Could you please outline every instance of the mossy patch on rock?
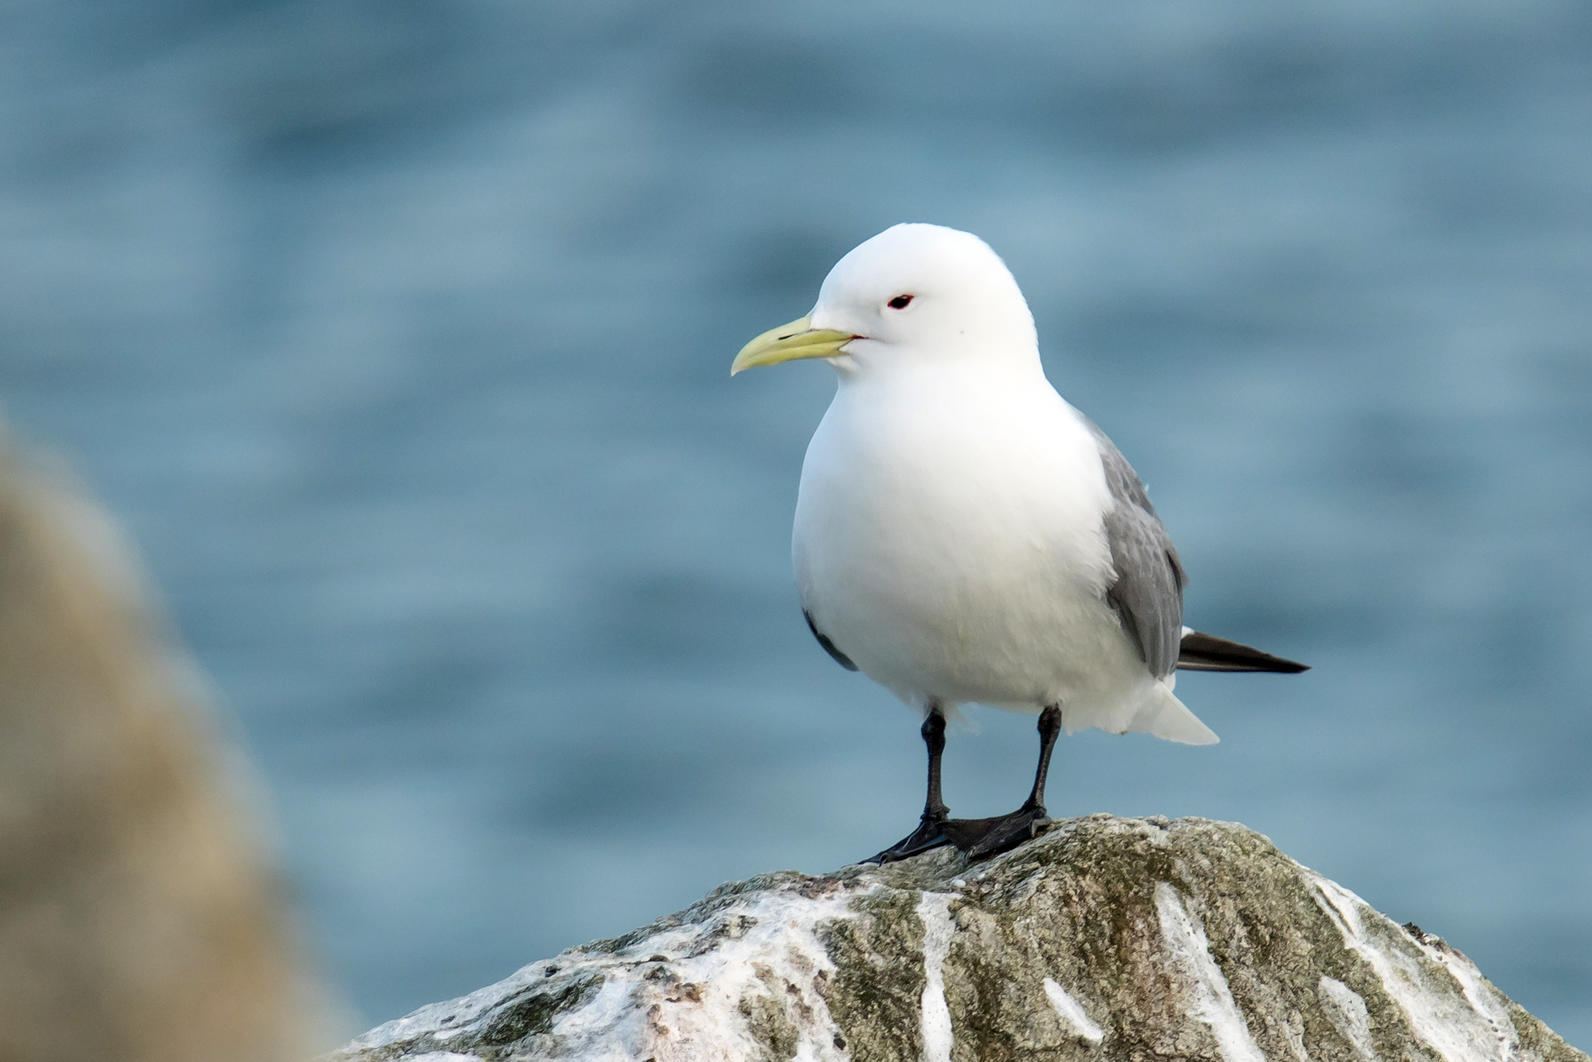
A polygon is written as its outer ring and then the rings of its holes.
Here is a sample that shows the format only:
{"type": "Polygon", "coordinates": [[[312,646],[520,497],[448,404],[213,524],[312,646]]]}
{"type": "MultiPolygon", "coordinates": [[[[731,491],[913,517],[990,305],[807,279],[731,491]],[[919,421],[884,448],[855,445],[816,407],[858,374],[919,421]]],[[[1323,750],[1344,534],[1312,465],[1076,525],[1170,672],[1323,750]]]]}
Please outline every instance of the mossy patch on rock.
{"type": "Polygon", "coordinates": [[[924,927],[917,913],[918,893],[898,890],[863,896],[852,903],[853,917],[834,921],[819,934],[835,969],[821,992],[855,1059],[920,1057],[919,1008],[925,981],[921,949],[924,927]]]}
{"type": "Polygon", "coordinates": [[[552,990],[529,992],[495,1011],[474,1040],[481,1046],[499,1046],[516,1043],[530,1036],[549,1033],[557,1016],[580,1006],[602,983],[602,977],[594,976],[581,979],[552,990]]]}
{"type": "Polygon", "coordinates": [[[776,997],[754,995],[741,999],[736,1010],[745,1021],[748,1032],[761,1049],[757,1062],[772,1062],[794,1058],[798,1050],[799,1038],[798,1029],[776,997]]]}

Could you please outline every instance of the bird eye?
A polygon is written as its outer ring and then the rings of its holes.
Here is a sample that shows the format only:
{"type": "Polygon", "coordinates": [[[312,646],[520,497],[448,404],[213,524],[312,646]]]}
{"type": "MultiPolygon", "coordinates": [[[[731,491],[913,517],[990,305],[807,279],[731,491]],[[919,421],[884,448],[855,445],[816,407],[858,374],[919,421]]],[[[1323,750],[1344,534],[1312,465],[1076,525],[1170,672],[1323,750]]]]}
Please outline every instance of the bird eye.
{"type": "Polygon", "coordinates": [[[898,310],[904,309],[914,300],[914,295],[910,294],[900,294],[888,301],[887,307],[898,310]]]}

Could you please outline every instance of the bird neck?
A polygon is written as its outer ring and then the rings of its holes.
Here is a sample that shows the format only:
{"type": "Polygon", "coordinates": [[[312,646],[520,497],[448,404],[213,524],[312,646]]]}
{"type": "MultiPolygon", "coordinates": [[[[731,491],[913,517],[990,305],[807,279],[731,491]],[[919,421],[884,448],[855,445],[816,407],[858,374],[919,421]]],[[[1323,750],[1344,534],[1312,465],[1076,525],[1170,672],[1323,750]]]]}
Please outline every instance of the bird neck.
{"type": "Polygon", "coordinates": [[[888,352],[887,356],[836,364],[840,391],[891,393],[909,401],[914,396],[952,392],[981,395],[1000,394],[1021,395],[1050,387],[1037,351],[1031,347],[1027,351],[1009,347],[969,352],[965,349],[945,356],[936,356],[936,352],[888,352]]]}

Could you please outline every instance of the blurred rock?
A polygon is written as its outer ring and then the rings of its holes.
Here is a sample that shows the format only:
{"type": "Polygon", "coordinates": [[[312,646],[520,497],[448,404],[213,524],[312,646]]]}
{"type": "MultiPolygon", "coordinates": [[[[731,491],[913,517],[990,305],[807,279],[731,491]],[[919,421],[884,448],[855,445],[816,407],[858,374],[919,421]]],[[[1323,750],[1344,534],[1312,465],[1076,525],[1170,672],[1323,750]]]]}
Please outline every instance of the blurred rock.
{"type": "Polygon", "coordinates": [[[231,785],[238,784],[205,720],[201,687],[149,606],[137,568],[106,518],[69,485],[64,474],[23,453],[0,432],[0,1062],[190,1062],[268,1062],[302,1056],[308,1003],[273,880],[231,785]]]}
{"type": "Polygon", "coordinates": [[[723,886],[693,907],[621,937],[573,949],[459,1000],[433,1005],[371,1031],[327,1060],[652,1059],[656,1061],[716,1059],[1204,1059],[1234,1062],[1405,1059],[1587,1059],[1486,981],[1466,956],[1416,928],[1398,926],[1342,887],[1299,865],[1247,827],[1204,820],[1130,820],[1098,816],[1065,822],[1009,855],[972,867],[948,850],[882,868],[849,867],[824,877],[785,871],[723,886]]]}

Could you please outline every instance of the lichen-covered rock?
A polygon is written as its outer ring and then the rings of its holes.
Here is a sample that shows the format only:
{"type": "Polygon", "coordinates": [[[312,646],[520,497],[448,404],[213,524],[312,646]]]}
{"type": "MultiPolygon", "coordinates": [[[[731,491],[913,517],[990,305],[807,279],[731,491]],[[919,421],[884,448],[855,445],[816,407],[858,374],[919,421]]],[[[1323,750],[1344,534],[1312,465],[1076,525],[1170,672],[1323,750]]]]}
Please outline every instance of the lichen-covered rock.
{"type": "Polygon", "coordinates": [[[1199,820],[1128,820],[1096,816],[1063,822],[1011,854],[973,866],[945,850],[886,867],[849,867],[825,877],[781,872],[722,887],[694,906],[625,936],[576,948],[459,1000],[431,1006],[373,1030],[330,1058],[339,1062],[455,1062],[561,1058],[631,1060],[803,1060],[1208,1059],[1226,1062],[1512,1059],[1587,1059],[1487,982],[1468,959],[1435,937],[1393,923],[1344,888],[1300,866],[1243,826],[1199,820]]]}

